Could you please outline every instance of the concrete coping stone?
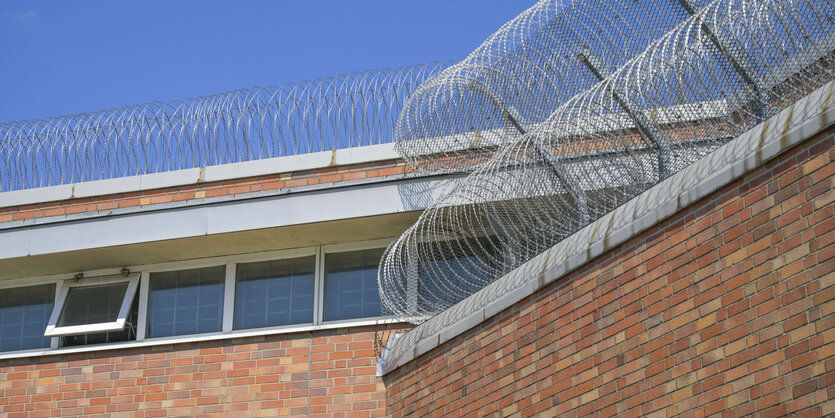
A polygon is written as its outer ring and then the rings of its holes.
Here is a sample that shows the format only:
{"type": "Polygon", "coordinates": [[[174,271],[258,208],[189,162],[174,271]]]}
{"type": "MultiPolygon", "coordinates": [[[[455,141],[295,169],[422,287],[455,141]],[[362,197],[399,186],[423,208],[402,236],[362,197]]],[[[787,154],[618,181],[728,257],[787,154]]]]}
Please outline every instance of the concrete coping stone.
{"type": "Polygon", "coordinates": [[[241,162],[123,177],[4,192],[0,192],[0,207],[18,206],[71,199],[132,192],[155,189],[283,173],[388,160],[400,158],[399,154],[395,152],[393,143],[365,146],[241,162]]]}

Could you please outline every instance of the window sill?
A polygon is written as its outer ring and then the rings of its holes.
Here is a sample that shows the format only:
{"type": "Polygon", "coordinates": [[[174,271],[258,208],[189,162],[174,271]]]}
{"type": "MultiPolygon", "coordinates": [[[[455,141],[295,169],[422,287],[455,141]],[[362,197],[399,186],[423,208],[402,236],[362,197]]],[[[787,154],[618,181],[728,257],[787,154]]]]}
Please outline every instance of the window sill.
{"type": "Polygon", "coordinates": [[[238,330],[226,333],[220,333],[196,334],[181,336],[150,338],[140,341],[132,341],[82,346],[55,348],[47,348],[8,352],[0,352],[0,360],[9,359],[67,354],[136,348],[153,346],[244,338],[258,336],[286,334],[324,330],[353,327],[405,323],[389,317],[378,317],[328,322],[318,325],[296,325],[242,330],[238,330]]]}

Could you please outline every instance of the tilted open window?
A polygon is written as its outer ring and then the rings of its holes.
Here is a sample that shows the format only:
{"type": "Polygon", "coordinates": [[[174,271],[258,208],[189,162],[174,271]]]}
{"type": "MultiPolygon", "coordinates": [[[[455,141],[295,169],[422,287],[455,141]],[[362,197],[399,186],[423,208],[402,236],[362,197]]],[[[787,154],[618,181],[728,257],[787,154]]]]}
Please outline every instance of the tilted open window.
{"type": "Polygon", "coordinates": [[[105,276],[66,281],[59,292],[48,324],[44,333],[45,337],[55,337],[120,331],[124,329],[139,282],[140,273],[127,273],[117,275],[105,276]]]}

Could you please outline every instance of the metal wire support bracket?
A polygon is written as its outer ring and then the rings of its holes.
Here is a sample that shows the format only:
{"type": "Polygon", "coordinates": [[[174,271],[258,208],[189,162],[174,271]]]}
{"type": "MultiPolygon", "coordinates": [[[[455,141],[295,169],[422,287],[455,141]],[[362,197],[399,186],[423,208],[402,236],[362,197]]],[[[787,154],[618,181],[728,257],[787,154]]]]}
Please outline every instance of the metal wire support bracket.
{"type": "MultiPolygon", "coordinates": [[[[657,164],[658,178],[665,178],[669,176],[671,163],[671,152],[669,143],[664,139],[664,135],[653,125],[634,101],[630,99],[628,95],[614,90],[611,84],[604,83],[605,88],[611,91],[612,97],[629,116],[643,135],[658,148],[658,160],[657,164]]],[[[601,83],[613,75],[605,72],[605,67],[601,65],[600,61],[589,51],[584,51],[577,55],[579,59],[591,72],[601,83]]]]}
{"type": "Polygon", "coordinates": [[[698,14],[699,5],[692,0],[677,0],[681,5],[694,19],[699,24],[709,40],[714,44],[744,81],[753,89],[755,104],[755,112],[758,122],[764,121],[764,108],[765,104],[762,97],[762,89],[755,77],[756,72],[748,59],[740,52],[733,48],[726,42],[722,40],[721,33],[716,26],[710,21],[705,19],[698,14]]]}

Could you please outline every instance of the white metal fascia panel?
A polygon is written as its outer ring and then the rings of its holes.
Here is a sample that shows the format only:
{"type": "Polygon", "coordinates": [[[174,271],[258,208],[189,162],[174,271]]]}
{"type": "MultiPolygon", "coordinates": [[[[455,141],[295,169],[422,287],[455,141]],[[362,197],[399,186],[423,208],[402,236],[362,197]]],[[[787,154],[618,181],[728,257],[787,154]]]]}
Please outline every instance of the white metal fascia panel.
{"type": "Polygon", "coordinates": [[[207,233],[211,234],[316,222],[399,212],[399,207],[393,185],[374,185],[374,186],[355,189],[332,190],[281,196],[248,202],[233,202],[211,206],[208,210],[207,219],[207,233]],[[245,204],[245,212],[241,209],[245,204]]]}
{"type": "Polygon", "coordinates": [[[278,196],[231,201],[220,203],[101,217],[92,219],[51,223],[46,225],[0,230],[0,259],[12,258],[192,237],[215,234],[389,214],[423,209],[450,185],[449,180],[420,178],[308,192],[283,194],[278,196]]]}
{"type": "Polygon", "coordinates": [[[359,186],[280,196],[248,202],[231,202],[208,207],[207,224],[207,234],[213,234],[254,229],[284,226],[387,214],[424,209],[438,194],[443,192],[448,182],[424,178],[359,186]],[[241,211],[241,205],[246,205],[245,213],[241,211]],[[414,193],[414,189],[422,192],[414,193]]]}
{"type": "MultiPolygon", "coordinates": [[[[17,235],[28,236],[29,246],[28,255],[38,255],[83,249],[87,249],[204,235],[206,230],[206,207],[192,207],[179,210],[160,211],[55,224],[25,229],[17,229],[0,233],[0,240],[14,241],[17,235]]],[[[0,258],[9,258],[4,254],[0,254],[0,258]]]]}
{"type": "Polygon", "coordinates": [[[414,210],[407,197],[402,195],[400,188],[396,183],[384,183],[365,186],[312,192],[295,195],[286,195],[249,202],[232,202],[209,207],[207,218],[208,223],[207,234],[214,234],[245,230],[301,224],[403,212],[405,210],[414,210]],[[242,212],[242,205],[246,205],[245,212],[242,212]]]}
{"type": "Polygon", "coordinates": [[[18,229],[10,232],[0,232],[0,259],[22,257],[29,255],[31,234],[29,230],[18,229]]]}

